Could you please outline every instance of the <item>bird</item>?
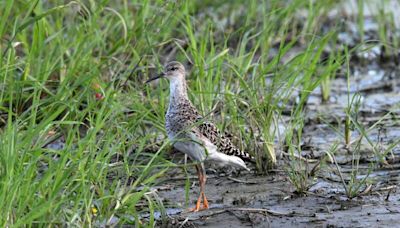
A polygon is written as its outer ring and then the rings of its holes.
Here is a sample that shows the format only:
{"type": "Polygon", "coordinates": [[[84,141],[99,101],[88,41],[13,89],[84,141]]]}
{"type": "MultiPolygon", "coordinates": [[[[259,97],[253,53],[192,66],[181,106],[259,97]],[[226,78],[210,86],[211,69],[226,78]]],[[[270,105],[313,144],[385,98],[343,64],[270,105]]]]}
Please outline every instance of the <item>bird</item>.
{"type": "Polygon", "coordinates": [[[249,154],[238,149],[231,141],[228,134],[221,132],[212,122],[208,121],[202,116],[189,99],[187,91],[186,74],[185,67],[179,62],[173,61],[166,64],[162,72],[156,76],[146,81],[147,83],[160,78],[168,78],[170,85],[169,105],[165,117],[165,126],[168,137],[176,150],[188,155],[190,159],[194,161],[199,181],[200,191],[195,207],[189,210],[192,212],[209,209],[209,203],[205,194],[205,187],[207,177],[204,162],[208,162],[215,163],[220,166],[228,165],[240,169],[250,170],[243,161],[252,158],[249,154]]]}

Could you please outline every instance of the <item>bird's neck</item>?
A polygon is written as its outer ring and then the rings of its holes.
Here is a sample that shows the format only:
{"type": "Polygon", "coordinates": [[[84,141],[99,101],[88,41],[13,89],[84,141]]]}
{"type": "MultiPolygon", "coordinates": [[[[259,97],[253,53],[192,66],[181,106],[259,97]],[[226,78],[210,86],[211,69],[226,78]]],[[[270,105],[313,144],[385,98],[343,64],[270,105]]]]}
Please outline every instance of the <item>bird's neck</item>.
{"type": "Polygon", "coordinates": [[[170,101],[169,106],[183,102],[189,101],[187,93],[187,87],[185,78],[180,76],[181,77],[172,78],[170,82],[170,101]]]}

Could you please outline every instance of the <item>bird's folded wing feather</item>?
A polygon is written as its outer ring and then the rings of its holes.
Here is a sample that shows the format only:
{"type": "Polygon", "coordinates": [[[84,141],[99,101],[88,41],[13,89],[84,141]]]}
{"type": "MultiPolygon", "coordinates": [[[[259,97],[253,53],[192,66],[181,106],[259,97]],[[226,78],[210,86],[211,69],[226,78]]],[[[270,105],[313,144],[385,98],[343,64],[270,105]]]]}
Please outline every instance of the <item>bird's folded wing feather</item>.
{"type": "Polygon", "coordinates": [[[209,122],[201,122],[197,127],[199,133],[201,134],[208,139],[216,146],[219,152],[229,155],[234,155],[246,160],[251,160],[251,156],[247,153],[242,151],[236,147],[226,135],[220,132],[220,131],[213,123],[209,122]]]}

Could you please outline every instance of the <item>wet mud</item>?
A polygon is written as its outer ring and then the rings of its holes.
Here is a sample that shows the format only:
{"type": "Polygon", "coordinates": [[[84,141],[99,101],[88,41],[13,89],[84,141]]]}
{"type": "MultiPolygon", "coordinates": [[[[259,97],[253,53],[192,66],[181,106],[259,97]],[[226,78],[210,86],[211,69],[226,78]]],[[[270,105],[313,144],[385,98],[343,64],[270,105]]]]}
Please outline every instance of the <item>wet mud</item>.
{"type": "MultiPolygon", "coordinates": [[[[400,214],[400,195],[396,190],[396,184],[384,184],[376,186],[367,193],[350,200],[344,194],[340,183],[319,178],[314,186],[304,195],[296,194],[294,189],[286,178],[284,173],[278,172],[268,176],[259,176],[249,173],[234,178],[210,176],[207,186],[207,195],[211,204],[211,209],[194,213],[185,212],[185,210],[167,209],[168,220],[163,224],[160,220],[159,225],[166,227],[344,227],[389,226],[396,225],[400,214]]],[[[171,187],[158,192],[159,196],[164,200],[167,208],[184,207],[185,199],[184,181],[175,181],[171,187]]],[[[194,200],[197,196],[196,187],[190,189],[190,206],[194,206],[194,200]]]]}

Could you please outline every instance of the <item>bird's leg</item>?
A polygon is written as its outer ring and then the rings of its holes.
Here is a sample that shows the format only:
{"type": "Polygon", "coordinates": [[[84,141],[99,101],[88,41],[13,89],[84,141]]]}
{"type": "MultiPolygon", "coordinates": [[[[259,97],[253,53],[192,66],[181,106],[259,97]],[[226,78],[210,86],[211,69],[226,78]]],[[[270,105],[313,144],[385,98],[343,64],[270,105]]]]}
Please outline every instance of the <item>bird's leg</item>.
{"type": "MultiPolygon", "coordinates": [[[[200,208],[202,197],[202,193],[200,190],[200,194],[196,203],[196,206],[193,208],[189,210],[192,212],[196,212],[200,210],[200,208]]],[[[202,175],[201,168],[199,164],[196,164],[195,166],[197,173],[200,185],[201,186],[202,184],[201,185],[202,179],[202,175]]],[[[199,188],[201,189],[201,187],[199,188]]]]}
{"type": "Polygon", "coordinates": [[[189,211],[195,212],[209,208],[208,202],[204,192],[205,190],[206,175],[203,163],[199,164],[198,164],[195,166],[197,171],[200,187],[200,192],[195,208],[194,208],[189,211]],[[203,202],[203,207],[200,207],[201,203],[202,200],[203,202]]]}
{"type": "Polygon", "coordinates": [[[205,195],[205,189],[206,179],[207,179],[205,170],[204,165],[202,162],[199,166],[201,175],[201,179],[199,179],[200,187],[200,196],[202,197],[203,201],[203,205],[202,209],[207,209],[209,208],[208,201],[205,195]]]}

